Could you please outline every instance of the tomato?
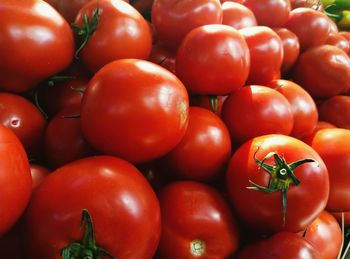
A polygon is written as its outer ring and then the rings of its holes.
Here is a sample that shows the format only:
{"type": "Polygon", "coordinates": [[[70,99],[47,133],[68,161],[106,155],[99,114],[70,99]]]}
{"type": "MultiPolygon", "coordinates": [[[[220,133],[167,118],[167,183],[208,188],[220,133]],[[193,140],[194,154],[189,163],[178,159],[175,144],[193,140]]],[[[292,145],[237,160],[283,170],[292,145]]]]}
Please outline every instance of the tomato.
{"type": "Polygon", "coordinates": [[[331,128],[327,129],[318,130],[308,143],[321,157],[324,161],[327,167],[329,173],[330,191],[329,199],[327,205],[327,210],[331,212],[341,212],[350,211],[350,178],[348,177],[350,170],[350,145],[346,144],[350,142],[350,130],[335,128],[331,128]]]}
{"type": "Polygon", "coordinates": [[[333,45],[341,49],[346,53],[348,53],[350,49],[350,44],[348,40],[340,34],[338,33],[330,33],[330,34],[326,42],[326,44],[333,45]]]}
{"type": "Polygon", "coordinates": [[[308,91],[311,96],[315,98],[328,98],[346,91],[350,85],[350,59],[344,51],[334,46],[328,45],[323,45],[321,46],[315,47],[308,50],[301,54],[296,64],[293,79],[307,91],[308,91]]]}
{"type": "Polygon", "coordinates": [[[240,29],[248,27],[257,26],[257,22],[254,13],[248,8],[241,4],[234,2],[228,1],[222,4],[223,19],[222,23],[233,27],[236,29],[240,29]]]}
{"type": "Polygon", "coordinates": [[[267,83],[272,80],[280,78],[280,71],[283,59],[283,47],[282,42],[279,36],[271,29],[267,27],[263,26],[256,26],[254,27],[244,28],[238,31],[245,37],[249,48],[250,54],[250,67],[249,76],[247,80],[247,84],[263,84],[267,83]]]}
{"type": "Polygon", "coordinates": [[[266,259],[280,259],[291,258],[295,259],[299,258],[318,259],[323,259],[322,255],[309,243],[306,240],[294,233],[286,232],[281,232],[274,235],[269,238],[243,248],[243,250],[238,254],[237,259],[249,259],[253,258],[266,259]]]}
{"type": "Polygon", "coordinates": [[[48,164],[53,169],[78,159],[92,155],[96,153],[86,141],[83,136],[81,126],[81,118],[69,118],[69,116],[73,116],[79,114],[80,111],[79,107],[71,107],[60,112],[51,119],[45,132],[45,139],[44,143],[45,157],[48,164]]]}
{"type": "Polygon", "coordinates": [[[188,180],[207,181],[217,178],[220,174],[224,173],[225,168],[231,155],[231,146],[230,133],[221,119],[213,113],[203,108],[195,107],[190,107],[189,112],[189,124],[187,129],[185,135],[177,146],[166,155],[165,157],[169,170],[180,179],[188,180]]]}
{"type": "Polygon", "coordinates": [[[82,234],[80,227],[80,220],[83,208],[90,213],[93,224],[96,242],[97,246],[101,247],[117,258],[151,258],[157,247],[160,234],[160,210],[157,198],[147,181],[133,165],[121,159],[108,156],[96,156],[75,161],[62,167],[51,173],[39,187],[34,191],[25,219],[26,246],[29,252],[30,258],[55,259],[61,258],[60,254],[61,250],[70,244],[81,240],[82,234]]]}
{"type": "Polygon", "coordinates": [[[148,23],[137,10],[127,3],[121,0],[101,0],[99,1],[90,1],[80,9],[75,21],[76,26],[84,30],[87,25],[83,23],[85,15],[90,21],[90,29],[92,32],[86,43],[81,50],[80,55],[82,61],[91,72],[95,72],[108,63],[118,59],[128,58],[147,59],[151,51],[152,43],[152,35],[148,23]],[[94,24],[97,15],[99,17],[97,24],[94,24]]]}
{"type": "Polygon", "coordinates": [[[302,141],[306,143],[311,143],[312,138],[313,138],[316,133],[317,132],[322,129],[329,128],[336,128],[336,126],[330,123],[323,121],[319,121],[321,120],[317,121],[316,125],[312,133],[309,134],[301,138],[302,141]]]}
{"type": "Polygon", "coordinates": [[[0,141],[1,145],[0,154],[1,160],[0,167],[1,175],[0,182],[1,196],[0,215],[1,213],[0,222],[0,237],[9,229],[10,229],[19,218],[23,212],[29,200],[32,188],[32,183],[29,166],[28,159],[21,143],[14,133],[9,129],[1,125],[0,126],[0,141]]]}
{"type": "Polygon", "coordinates": [[[338,95],[330,98],[323,102],[319,107],[319,109],[320,119],[331,123],[340,128],[343,128],[350,129],[350,96],[344,96],[338,95]]]}
{"type": "Polygon", "coordinates": [[[238,247],[238,228],[236,222],[231,213],[228,205],[221,195],[213,188],[201,183],[188,181],[180,181],[168,185],[160,190],[159,196],[162,218],[162,230],[160,243],[158,247],[160,258],[174,259],[183,258],[231,258],[238,247]]]}
{"type": "Polygon", "coordinates": [[[285,28],[274,28],[273,30],[275,31],[280,38],[282,42],[283,48],[283,54],[284,52],[281,70],[283,73],[287,73],[293,66],[297,60],[299,56],[300,50],[300,46],[298,38],[294,33],[289,30],[285,28]]]}
{"type": "Polygon", "coordinates": [[[0,4],[0,36],[1,40],[0,45],[0,54],[1,58],[0,67],[0,88],[7,91],[22,93],[34,88],[39,82],[57,73],[67,67],[72,61],[74,49],[74,44],[73,35],[69,25],[56,10],[44,1],[30,0],[3,0],[0,4]]]}
{"type": "Polygon", "coordinates": [[[187,91],[179,79],[167,70],[151,62],[133,59],[122,59],[111,63],[102,68],[90,81],[83,97],[81,108],[81,122],[83,134],[92,147],[104,153],[121,157],[133,162],[138,163],[149,161],[165,155],[178,144],[184,135],[188,124],[188,109],[189,103],[187,91]]]}
{"type": "Polygon", "coordinates": [[[300,43],[301,50],[306,50],[306,49],[324,44],[327,40],[330,32],[330,27],[329,18],[324,14],[311,8],[297,8],[291,11],[288,19],[285,25],[286,28],[290,30],[297,35],[300,43]]]}
{"type": "Polygon", "coordinates": [[[148,57],[148,61],[150,61],[163,67],[167,69],[174,74],[176,73],[175,70],[175,64],[176,54],[166,49],[158,43],[157,43],[152,46],[152,50],[149,59],[148,57]]]}
{"type": "Polygon", "coordinates": [[[283,27],[286,22],[288,18],[291,7],[289,0],[245,0],[243,3],[245,6],[252,10],[257,20],[259,25],[271,27],[283,27]]]}
{"type": "Polygon", "coordinates": [[[232,141],[240,144],[251,138],[266,134],[278,133],[288,135],[290,134],[293,128],[293,116],[291,107],[287,99],[282,94],[275,90],[268,87],[254,85],[246,86],[231,94],[224,102],[222,110],[222,117],[231,134],[232,141]]]}
{"type": "Polygon", "coordinates": [[[41,150],[45,128],[46,128],[46,121],[42,113],[28,100],[18,95],[9,93],[0,93],[0,123],[14,132],[19,139],[23,145],[26,151],[29,158],[39,158],[41,150]]]}
{"type": "MultiPolygon", "coordinates": [[[[340,31],[339,34],[345,38],[346,38],[350,46],[350,32],[346,31],[340,31]]],[[[349,49],[348,56],[350,54],[350,50],[349,49]]]]}
{"type": "Polygon", "coordinates": [[[288,136],[275,134],[276,135],[265,135],[254,138],[241,145],[231,158],[226,175],[227,186],[230,199],[239,217],[254,231],[268,233],[282,231],[298,232],[305,229],[324,209],[327,203],[329,192],[329,180],[326,166],[316,151],[302,141],[288,136]]]}
{"type": "Polygon", "coordinates": [[[349,211],[347,212],[332,212],[332,214],[336,219],[341,226],[342,223],[342,219],[344,214],[344,226],[347,227],[350,225],[350,213],[349,211]]]}
{"type": "Polygon", "coordinates": [[[337,257],[341,249],[342,243],[342,231],[336,219],[327,211],[324,211],[308,226],[303,235],[306,240],[321,254],[323,259],[333,259],[337,257]]]}
{"type": "Polygon", "coordinates": [[[300,86],[292,81],[286,80],[274,80],[267,85],[275,89],[287,98],[288,102],[290,103],[293,115],[293,127],[292,131],[290,135],[297,138],[301,138],[307,135],[311,134],[316,126],[318,119],[318,113],[315,102],[309,94],[300,86]]]}
{"type": "Polygon", "coordinates": [[[75,22],[74,21],[79,10],[90,0],[44,0],[53,6],[69,23],[75,22]]]}
{"type": "Polygon", "coordinates": [[[208,25],[197,27],[187,34],[180,46],[177,52],[176,61],[176,73],[191,94],[208,95],[224,95],[234,91],[244,84],[248,76],[250,64],[249,57],[249,49],[242,35],[235,29],[230,26],[218,24],[220,25],[208,25]]]}
{"type": "Polygon", "coordinates": [[[153,24],[158,38],[164,45],[173,50],[176,50],[186,35],[188,33],[193,29],[200,26],[210,24],[221,24],[222,20],[222,12],[221,5],[219,0],[195,0],[191,1],[185,0],[154,0],[151,13],[152,17],[152,24],[153,24]]]}
{"type": "Polygon", "coordinates": [[[30,170],[32,178],[32,187],[33,189],[40,185],[48,175],[49,175],[50,171],[49,169],[43,166],[36,164],[30,164],[30,170]]]}
{"type": "Polygon", "coordinates": [[[199,95],[195,96],[191,96],[190,99],[190,106],[196,106],[208,109],[216,114],[221,117],[222,109],[223,104],[225,100],[228,96],[224,95],[225,96],[216,96],[202,95],[199,95]]]}

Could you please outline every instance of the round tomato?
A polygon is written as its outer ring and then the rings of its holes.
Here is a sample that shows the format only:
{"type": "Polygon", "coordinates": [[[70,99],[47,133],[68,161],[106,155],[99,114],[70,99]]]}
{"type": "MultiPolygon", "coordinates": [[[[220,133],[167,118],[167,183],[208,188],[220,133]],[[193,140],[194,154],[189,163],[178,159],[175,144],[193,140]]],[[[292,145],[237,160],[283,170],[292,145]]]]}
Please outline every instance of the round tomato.
{"type": "Polygon", "coordinates": [[[162,218],[162,230],[160,243],[158,247],[160,258],[174,259],[185,258],[230,258],[238,248],[238,228],[236,222],[231,213],[228,205],[222,196],[213,188],[197,182],[185,181],[180,181],[168,185],[160,190],[159,196],[162,218]]]}
{"type": "Polygon", "coordinates": [[[331,123],[340,128],[343,128],[350,129],[350,96],[344,96],[338,95],[330,98],[324,101],[319,107],[319,109],[320,119],[331,123]]]}
{"type": "Polygon", "coordinates": [[[208,95],[222,95],[230,93],[243,86],[248,76],[250,66],[249,53],[248,47],[242,35],[236,29],[227,25],[217,24],[215,25],[207,25],[195,28],[186,35],[177,52],[176,61],[176,73],[191,94],[208,95]]]}
{"type": "Polygon", "coordinates": [[[257,26],[257,22],[253,12],[248,8],[241,4],[234,2],[228,1],[222,4],[223,18],[223,24],[231,26],[238,30],[244,28],[248,27],[257,26]]]}
{"type": "Polygon", "coordinates": [[[30,0],[3,0],[0,4],[0,55],[1,59],[0,66],[0,89],[13,92],[25,92],[34,87],[41,81],[57,73],[67,67],[72,61],[74,50],[74,44],[73,35],[70,26],[54,8],[44,1],[30,0]]]}
{"type": "Polygon", "coordinates": [[[349,53],[350,48],[350,44],[348,40],[345,37],[338,33],[330,33],[330,34],[325,44],[332,45],[333,45],[341,49],[346,53],[349,53]]]}
{"type": "MultiPolygon", "coordinates": [[[[83,232],[79,225],[83,209],[89,212],[92,220],[95,240],[93,244],[88,243],[85,252],[90,251],[90,258],[97,258],[96,251],[96,246],[103,249],[116,258],[130,258],[137,259],[152,258],[158,245],[160,234],[160,212],[159,203],[155,194],[147,181],[139,171],[131,164],[118,158],[107,156],[97,156],[75,161],[60,168],[52,173],[35,189],[25,219],[26,247],[28,251],[29,258],[54,259],[62,258],[60,254],[63,249],[75,242],[75,249],[80,242],[78,255],[83,253],[84,240],[82,241],[83,232]]],[[[86,258],[86,253],[82,256],[76,258],[86,258]]]]}
{"type": "Polygon", "coordinates": [[[44,0],[53,6],[66,20],[70,23],[74,22],[75,19],[77,14],[84,4],[85,4],[90,1],[88,0],[44,0]]]}
{"type": "Polygon", "coordinates": [[[326,166],[315,150],[300,140],[288,136],[275,134],[256,137],[241,145],[232,157],[227,170],[226,178],[229,195],[236,212],[247,226],[259,232],[270,232],[286,231],[295,232],[303,230],[323,211],[327,203],[329,192],[329,180],[326,166]]]}
{"type": "Polygon", "coordinates": [[[33,189],[40,185],[48,175],[49,175],[50,171],[49,169],[43,166],[36,164],[30,164],[30,170],[32,178],[32,187],[33,189]]]}
{"type": "Polygon", "coordinates": [[[83,97],[81,108],[81,121],[83,134],[92,146],[103,153],[118,156],[133,162],[138,163],[149,161],[165,155],[178,144],[184,135],[188,124],[188,109],[189,103],[187,91],[180,80],[167,70],[151,62],[133,59],[122,59],[108,64],[95,74],[89,83],[83,97]]]}

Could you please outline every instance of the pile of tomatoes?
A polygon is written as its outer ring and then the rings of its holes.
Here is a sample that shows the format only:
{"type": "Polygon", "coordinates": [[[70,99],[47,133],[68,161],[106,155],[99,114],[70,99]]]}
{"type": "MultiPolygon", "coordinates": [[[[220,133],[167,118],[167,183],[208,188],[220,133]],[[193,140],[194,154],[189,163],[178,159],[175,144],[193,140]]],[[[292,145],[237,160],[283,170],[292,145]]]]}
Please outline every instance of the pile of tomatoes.
{"type": "Polygon", "coordinates": [[[235,258],[289,258],[346,258],[350,212],[350,33],[344,30],[350,23],[347,1],[273,0],[133,0],[0,0],[0,258],[67,259],[128,258],[132,259],[235,258]]]}

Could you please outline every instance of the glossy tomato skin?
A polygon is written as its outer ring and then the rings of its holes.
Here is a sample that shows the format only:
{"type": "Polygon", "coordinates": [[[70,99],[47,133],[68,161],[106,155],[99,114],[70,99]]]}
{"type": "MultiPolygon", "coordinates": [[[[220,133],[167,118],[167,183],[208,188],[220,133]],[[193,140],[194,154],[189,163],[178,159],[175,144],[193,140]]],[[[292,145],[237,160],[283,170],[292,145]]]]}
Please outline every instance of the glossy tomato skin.
{"type": "Polygon", "coordinates": [[[222,12],[220,2],[219,0],[196,0],[192,1],[182,0],[154,0],[152,8],[152,23],[154,26],[158,39],[165,44],[165,45],[172,50],[176,50],[188,32],[197,27],[209,24],[221,24],[222,20],[222,12]]]}
{"type": "Polygon", "coordinates": [[[165,156],[165,160],[171,172],[179,178],[186,180],[208,181],[218,177],[220,174],[224,173],[225,167],[231,155],[231,143],[229,131],[223,121],[216,115],[214,113],[203,108],[195,107],[190,107],[189,112],[189,122],[188,127],[184,136],[178,145],[165,156]]]}
{"type": "Polygon", "coordinates": [[[321,254],[324,259],[332,259],[337,258],[339,252],[341,248],[342,242],[342,231],[336,219],[328,211],[323,211],[307,228],[303,237],[321,254]]]}
{"type": "Polygon", "coordinates": [[[282,42],[280,38],[273,30],[268,27],[264,26],[256,26],[254,27],[245,28],[238,31],[244,36],[244,37],[248,45],[250,54],[250,67],[249,76],[247,80],[247,84],[261,84],[263,85],[274,79],[280,78],[280,71],[283,60],[283,46],[282,42]]]}
{"type": "Polygon", "coordinates": [[[330,33],[330,34],[326,42],[326,44],[331,45],[333,45],[341,49],[346,53],[349,53],[350,48],[350,44],[348,40],[345,37],[338,33],[330,33]]]}
{"type": "Polygon", "coordinates": [[[77,14],[84,4],[85,4],[90,0],[64,0],[57,1],[59,0],[44,0],[47,2],[55,8],[66,20],[70,23],[74,22],[75,19],[77,14]]]}
{"type": "Polygon", "coordinates": [[[252,10],[257,20],[259,25],[271,27],[283,27],[286,22],[288,18],[291,7],[289,0],[245,0],[243,3],[245,6],[252,10]]]}
{"type": "Polygon", "coordinates": [[[66,68],[72,60],[74,51],[74,44],[73,35],[69,25],[57,11],[44,1],[28,0],[23,1],[19,0],[14,1],[10,0],[1,1],[0,8],[0,14],[1,18],[0,25],[0,36],[1,40],[0,47],[1,64],[0,65],[0,89],[8,91],[22,93],[34,88],[40,81],[45,79],[66,68]]]}
{"type": "Polygon", "coordinates": [[[318,119],[318,111],[315,103],[312,97],[300,86],[292,81],[279,79],[269,82],[268,86],[275,89],[279,92],[286,97],[291,106],[291,108],[293,115],[293,127],[292,131],[290,135],[297,138],[301,138],[307,135],[311,134],[316,126],[318,119]]]}
{"type": "Polygon", "coordinates": [[[152,50],[148,60],[165,68],[174,74],[176,74],[175,69],[176,52],[175,54],[174,52],[168,50],[158,42],[152,45],[152,50]]]}
{"type": "Polygon", "coordinates": [[[0,123],[14,132],[19,139],[23,145],[26,151],[29,158],[34,158],[38,159],[42,150],[42,148],[44,133],[47,123],[42,113],[38,110],[36,106],[28,100],[18,95],[10,93],[6,93],[2,92],[4,93],[0,93],[0,123]]]}
{"type": "MultiPolygon", "coordinates": [[[[323,211],[327,203],[329,192],[329,181],[327,169],[324,163],[318,154],[309,146],[297,139],[288,136],[275,134],[276,135],[266,135],[257,137],[250,140],[241,145],[231,158],[226,175],[226,183],[231,201],[239,217],[254,231],[272,233],[280,231],[288,231],[295,232],[303,230],[323,211]],[[267,188],[270,177],[268,173],[258,165],[254,159],[254,155],[261,161],[269,152],[274,152],[282,156],[289,164],[302,159],[312,159],[316,161],[303,164],[298,167],[294,170],[295,176],[302,182],[298,185],[290,185],[287,191],[287,206],[286,211],[285,224],[283,223],[282,204],[282,198],[281,191],[276,191],[268,194],[263,192],[249,189],[247,187],[251,186],[250,181],[267,188]]],[[[269,157],[265,162],[270,165],[274,164],[273,158],[269,157]]]]}
{"type": "Polygon", "coordinates": [[[250,66],[249,53],[248,47],[242,35],[236,29],[227,25],[217,24],[215,25],[207,25],[195,28],[190,32],[186,36],[182,42],[177,52],[176,59],[176,73],[191,94],[208,95],[224,95],[234,91],[243,86],[248,76],[250,66]]]}
{"type": "Polygon", "coordinates": [[[189,103],[187,91],[181,81],[166,69],[147,61],[131,59],[123,59],[108,64],[95,75],[90,81],[83,97],[81,109],[81,120],[83,134],[92,147],[104,153],[121,157],[136,163],[146,162],[163,156],[178,144],[185,133],[188,123],[188,109],[189,103]]]}
{"type": "Polygon", "coordinates": [[[327,205],[327,210],[331,212],[341,212],[350,211],[350,180],[348,176],[350,171],[350,145],[344,144],[350,142],[350,130],[335,128],[330,128],[328,129],[323,129],[316,132],[314,136],[310,139],[308,143],[321,157],[327,166],[329,174],[330,186],[330,193],[327,205]]]}
{"type": "Polygon", "coordinates": [[[222,4],[223,17],[223,19],[222,23],[233,27],[238,30],[244,28],[248,27],[257,26],[257,22],[254,14],[250,9],[243,5],[235,2],[228,1],[222,4]]]}
{"type": "Polygon", "coordinates": [[[300,43],[301,50],[306,50],[306,49],[324,44],[327,40],[330,32],[330,25],[328,17],[324,14],[311,8],[300,7],[295,9],[291,11],[288,19],[285,25],[286,28],[290,30],[297,35],[300,43]]]}
{"type": "Polygon", "coordinates": [[[275,90],[268,87],[256,85],[249,86],[245,86],[229,96],[224,102],[222,110],[222,117],[231,134],[231,138],[233,142],[241,144],[251,138],[266,134],[271,134],[276,133],[288,135],[290,134],[293,128],[293,116],[291,107],[287,99],[282,94],[275,90]]]}
{"type": "Polygon", "coordinates": [[[149,26],[146,21],[138,11],[129,4],[121,0],[103,0],[99,1],[90,1],[80,10],[75,20],[75,24],[81,27],[83,18],[85,14],[91,19],[95,10],[99,8],[100,16],[98,26],[82,50],[80,54],[82,61],[89,70],[94,73],[108,63],[118,59],[128,58],[147,59],[151,51],[152,43],[152,36],[149,26]]]}
{"type": "Polygon", "coordinates": [[[283,56],[283,60],[281,68],[282,73],[287,73],[293,66],[297,60],[299,56],[300,52],[300,46],[298,38],[293,32],[285,28],[274,28],[273,30],[277,33],[280,38],[282,42],[284,55],[283,56]]]}
{"type": "Polygon", "coordinates": [[[334,46],[328,45],[324,45],[315,47],[308,50],[301,54],[295,66],[293,78],[295,82],[302,86],[305,90],[309,92],[312,97],[325,99],[346,91],[350,85],[350,59],[344,51],[334,46]]]}
{"type": "Polygon", "coordinates": [[[162,216],[162,231],[161,238],[158,250],[160,258],[174,259],[181,258],[230,258],[238,248],[238,244],[239,234],[236,222],[231,213],[228,205],[221,195],[213,188],[201,183],[189,181],[179,181],[168,185],[161,189],[158,196],[159,198],[162,216]]]}
{"type": "Polygon", "coordinates": [[[32,178],[32,188],[34,189],[41,184],[48,175],[49,175],[50,171],[48,168],[38,164],[30,164],[30,170],[32,178]]]}
{"type": "MultiPolygon", "coordinates": [[[[339,34],[340,35],[347,39],[347,40],[349,43],[350,46],[350,32],[346,31],[340,31],[339,34]]],[[[349,49],[348,56],[350,54],[350,50],[349,49]]]]}
{"type": "Polygon", "coordinates": [[[30,258],[55,259],[60,257],[60,250],[72,242],[81,240],[82,232],[79,228],[82,210],[87,208],[92,218],[96,242],[101,247],[105,249],[117,258],[151,258],[154,253],[158,243],[160,234],[160,214],[159,203],[151,187],[139,171],[131,164],[121,159],[108,156],[95,156],[73,162],[58,169],[48,176],[42,184],[35,190],[25,218],[26,234],[26,246],[29,252],[30,258]]]}
{"type": "Polygon", "coordinates": [[[32,181],[30,173],[28,158],[22,145],[19,140],[13,132],[0,124],[0,140],[1,146],[0,153],[1,161],[0,166],[1,176],[0,185],[2,196],[1,195],[0,215],[1,213],[0,222],[0,236],[2,236],[6,231],[12,227],[22,214],[26,207],[30,197],[32,188],[32,181]]]}
{"type": "Polygon", "coordinates": [[[243,250],[238,254],[237,259],[249,259],[253,258],[266,259],[277,259],[294,258],[323,259],[322,255],[309,243],[306,240],[294,233],[288,232],[280,232],[267,239],[258,242],[243,248],[243,250]]]}
{"type": "Polygon", "coordinates": [[[348,96],[336,95],[324,101],[319,107],[319,109],[320,119],[331,123],[340,128],[343,128],[350,129],[350,96],[348,96]]]}

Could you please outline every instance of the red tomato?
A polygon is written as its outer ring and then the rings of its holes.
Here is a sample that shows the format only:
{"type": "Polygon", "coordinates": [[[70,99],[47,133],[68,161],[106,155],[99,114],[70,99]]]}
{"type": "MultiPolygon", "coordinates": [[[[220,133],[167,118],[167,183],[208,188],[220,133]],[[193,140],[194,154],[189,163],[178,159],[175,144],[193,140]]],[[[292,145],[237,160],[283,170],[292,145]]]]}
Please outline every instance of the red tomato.
{"type": "Polygon", "coordinates": [[[316,151],[302,141],[288,136],[275,134],[262,136],[251,139],[238,148],[231,159],[228,168],[226,177],[229,196],[238,215],[248,226],[255,231],[268,233],[282,231],[298,232],[305,229],[324,209],[327,203],[329,192],[329,180],[326,166],[316,151]]]}
{"type": "MultiPolygon", "coordinates": [[[[347,39],[347,40],[350,46],[350,32],[346,31],[340,31],[339,34],[340,35],[347,39]]],[[[348,52],[348,56],[350,53],[350,49],[348,52]]]]}
{"type": "Polygon", "coordinates": [[[166,49],[158,43],[157,43],[152,46],[152,50],[150,56],[148,60],[165,68],[174,74],[176,73],[175,70],[175,64],[176,54],[166,49]]]}
{"type": "Polygon", "coordinates": [[[286,232],[280,232],[267,239],[261,241],[243,248],[242,252],[238,253],[237,259],[250,259],[254,258],[265,259],[284,259],[288,258],[292,259],[299,259],[303,258],[314,259],[323,259],[322,255],[309,243],[306,240],[294,233],[286,232]]]}
{"type": "Polygon", "coordinates": [[[224,101],[222,112],[222,117],[231,134],[232,141],[240,144],[254,137],[266,134],[278,133],[288,135],[291,133],[293,126],[293,116],[291,107],[287,99],[282,94],[275,90],[264,86],[253,85],[251,86],[245,86],[232,94],[224,101]]]}
{"type": "Polygon", "coordinates": [[[74,46],[73,35],[69,25],[57,11],[44,1],[30,0],[3,0],[0,4],[0,39],[0,55],[1,59],[0,66],[0,88],[7,91],[16,92],[25,92],[33,88],[41,81],[62,70],[68,66],[73,58],[74,46]]]}
{"type": "Polygon", "coordinates": [[[188,124],[188,95],[184,86],[174,75],[167,70],[151,62],[133,59],[124,59],[110,63],[100,70],[90,81],[83,97],[81,109],[81,120],[83,133],[89,143],[99,151],[124,158],[135,163],[145,162],[163,156],[178,144],[184,135],[188,124]]]}
{"type": "Polygon", "coordinates": [[[315,98],[328,98],[346,91],[350,86],[350,59],[344,51],[334,46],[328,45],[324,45],[315,47],[308,50],[301,54],[296,64],[293,79],[315,98]]]}
{"type": "Polygon", "coordinates": [[[30,170],[32,178],[32,188],[34,189],[40,185],[48,175],[49,175],[50,171],[49,169],[43,166],[36,164],[30,164],[30,170]]]}
{"type": "Polygon", "coordinates": [[[238,248],[238,229],[235,220],[230,212],[230,208],[226,202],[216,190],[211,187],[197,182],[185,181],[180,181],[169,185],[160,190],[159,196],[162,218],[162,231],[160,243],[158,248],[160,257],[169,259],[190,258],[230,258],[238,248]]]}
{"type": "Polygon", "coordinates": [[[342,244],[342,231],[336,219],[327,211],[324,211],[308,226],[303,235],[306,240],[321,254],[323,259],[333,259],[337,258],[341,248],[342,244]]]}
{"type": "Polygon", "coordinates": [[[236,29],[240,29],[248,27],[257,26],[257,22],[253,12],[248,8],[241,4],[234,2],[228,1],[222,4],[223,17],[223,19],[222,23],[233,27],[236,29]]]}
{"type": "Polygon", "coordinates": [[[25,220],[26,230],[26,245],[30,258],[51,259],[61,258],[60,253],[63,248],[72,243],[81,241],[82,233],[80,226],[80,219],[83,208],[89,211],[93,224],[96,244],[117,258],[128,258],[138,259],[151,258],[157,247],[160,235],[160,210],[157,198],[147,181],[137,169],[129,163],[118,158],[106,156],[97,156],[75,161],[62,167],[50,174],[40,186],[35,190],[28,208],[25,220]]]}
{"type": "Polygon", "coordinates": [[[29,158],[34,158],[38,159],[40,154],[43,141],[44,133],[46,126],[46,122],[44,117],[42,113],[28,100],[18,95],[13,94],[9,93],[0,93],[0,123],[14,132],[19,139],[23,145],[26,151],[29,158]]]}
{"type": "Polygon", "coordinates": [[[327,41],[330,31],[330,27],[329,18],[324,14],[311,8],[297,8],[292,10],[286,23],[285,27],[290,30],[297,35],[302,50],[308,49],[308,48],[321,45],[327,41]]]}
{"type": "Polygon", "coordinates": [[[85,140],[82,133],[81,124],[81,118],[64,118],[67,116],[77,115],[80,111],[79,107],[72,107],[69,109],[65,109],[52,118],[49,123],[45,132],[45,138],[44,147],[46,160],[50,168],[57,168],[75,160],[92,155],[96,153],[85,140]]]}
{"type": "Polygon", "coordinates": [[[85,4],[90,1],[88,0],[44,0],[53,6],[66,20],[70,23],[74,22],[75,19],[77,14],[84,4],[85,4]]]}
{"type": "Polygon", "coordinates": [[[243,3],[245,6],[252,10],[257,20],[259,25],[271,27],[283,27],[286,22],[288,18],[291,7],[289,0],[245,0],[243,3]]]}
{"type": "Polygon", "coordinates": [[[75,23],[78,27],[82,28],[83,24],[84,16],[93,21],[94,14],[98,11],[99,19],[96,28],[92,28],[93,32],[87,42],[82,49],[80,54],[82,61],[91,72],[95,72],[108,63],[117,59],[130,58],[147,59],[151,51],[152,43],[152,35],[148,23],[137,10],[127,3],[121,0],[101,0],[99,1],[90,1],[80,10],[76,18],[75,23]]]}
{"type": "Polygon", "coordinates": [[[187,129],[185,135],[177,146],[166,155],[165,157],[169,170],[179,178],[186,180],[208,181],[218,177],[220,174],[224,173],[224,170],[231,155],[231,146],[230,133],[221,119],[213,113],[203,108],[195,107],[191,107],[189,110],[189,124],[187,129]]]}
{"type": "Polygon", "coordinates": [[[287,80],[274,80],[267,85],[273,88],[279,92],[286,97],[291,106],[292,113],[294,122],[292,131],[290,135],[297,138],[301,138],[307,135],[311,134],[316,126],[318,119],[318,113],[315,102],[312,98],[302,87],[295,83],[291,81],[287,80]]]}
{"type": "Polygon", "coordinates": [[[327,210],[331,212],[339,212],[350,211],[350,178],[348,177],[350,170],[350,145],[346,144],[350,142],[350,130],[335,128],[331,128],[327,129],[318,130],[308,143],[318,154],[319,154],[326,164],[329,173],[330,189],[330,193],[327,205],[327,210]]]}
{"type": "Polygon", "coordinates": [[[0,236],[2,236],[6,231],[12,227],[19,218],[25,209],[29,200],[32,188],[32,183],[29,166],[28,159],[22,145],[19,140],[13,132],[0,124],[0,141],[1,145],[0,154],[1,159],[0,168],[1,173],[0,184],[1,195],[0,212],[0,236]]]}
{"type": "Polygon", "coordinates": [[[280,71],[283,59],[283,45],[281,40],[279,36],[271,29],[267,27],[263,26],[257,26],[253,27],[245,28],[238,31],[244,36],[249,48],[250,54],[250,67],[249,76],[247,80],[247,84],[263,84],[267,83],[272,80],[280,78],[280,71]]]}
{"type": "Polygon", "coordinates": [[[186,35],[188,33],[193,29],[200,26],[210,24],[221,24],[222,20],[222,12],[220,2],[219,0],[195,0],[191,1],[185,0],[154,0],[152,8],[152,23],[154,26],[158,39],[166,45],[169,49],[176,50],[186,35]]]}
{"type": "Polygon", "coordinates": [[[283,73],[285,73],[289,71],[293,66],[297,60],[299,56],[300,50],[300,46],[298,38],[294,33],[289,30],[285,28],[274,28],[274,30],[280,38],[282,42],[284,55],[281,69],[283,73]]]}
{"type": "Polygon", "coordinates": [[[306,143],[311,143],[312,139],[316,133],[317,132],[322,129],[329,128],[335,128],[337,127],[332,124],[324,121],[317,121],[316,125],[312,133],[305,136],[306,137],[301,138],[302,141],[306,143]]]}
{"type": "Polygon", "coordinates": [[[224,95],[234,91],[244,84],[248,76],[250,64],[249,57],[249,49],[242,35],[235,29],[230,26],[218,24],[216,25],[207,25],[196,28],[186,35],[177,52],[176,61],[176,73],[190,93],[202,95],[224,95]]]}
{"type": "Polygon", "coordinates": [[[350,129],[350,96],[344,96],[338,95],[330,98],[323,102],[319,107],[319,109],[320,119],[331,123],[340,128],[343,128],[350,129]]]}
{"type": "Polygon", "coordinates": [[[222,109],[223,104],[225,100],[228,96],[214,96],[202,95],[198,95],[196,96],[191,96],[190,99],[190,106],[196,106],[204,108],[209,110],[213,112],[219,116],[220,117],[221,117],[222,109]]]}
{"type": "Polygon", "coordinates": [[[350,44],[348,40],[345,37],[338,33],[330,33],[330,34],[326,42],[326,44],[333,45],[341,49],[345,52],[348,53],[350,49],[350,44]]]}

